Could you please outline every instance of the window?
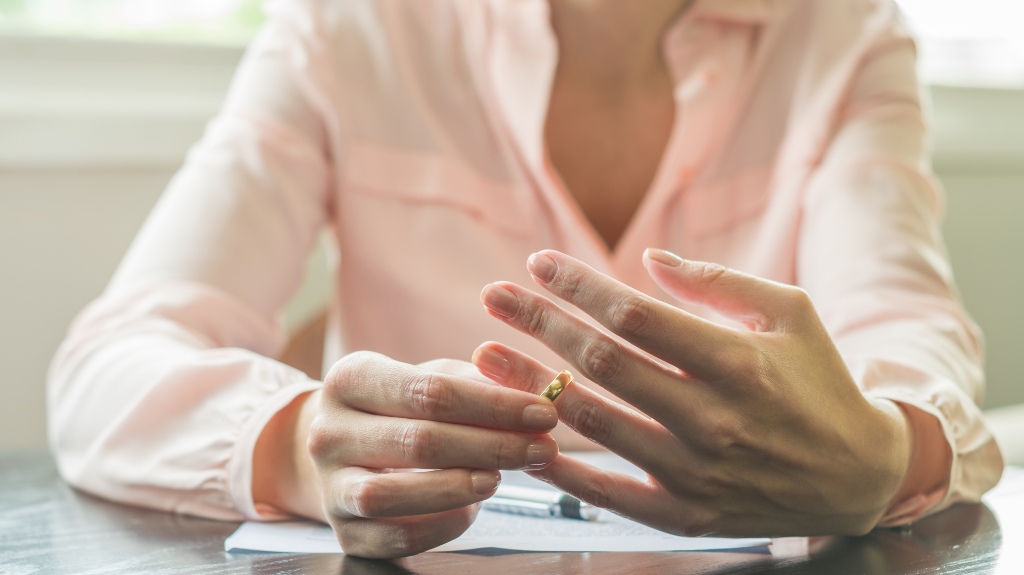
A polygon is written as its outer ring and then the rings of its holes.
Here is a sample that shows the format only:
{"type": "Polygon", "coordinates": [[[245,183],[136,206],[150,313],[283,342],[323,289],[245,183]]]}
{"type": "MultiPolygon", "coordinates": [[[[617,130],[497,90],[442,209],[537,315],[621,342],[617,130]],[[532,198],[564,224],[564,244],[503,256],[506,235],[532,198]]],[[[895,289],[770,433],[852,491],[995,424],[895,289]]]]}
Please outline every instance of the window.
{"type": "Polygon", "coordinates": [[[0,29],[44,34],[113,37],[128,37],[225,43],[246,42],[262,21],[261,0],[0,0],[0,29]]]}
{"type": "MultiPolygon", "coordinates": [[[[0,0],[0,29],[56,35],[119,37],[241,44],[250,38],[263,19],[259,0],[0,0]]],[[[939,84],[1024,87],[1024,35],[1018,31],[1024,19],[1024,0],[896,0],[904,12],[911,28],[920,38],[922,75],[927,82],[939,84]]]]}
{"type": "Polygon", "coordinates": [[[904,11],[909,27],[920,37],[921,72],[926,81],[937,84],[1024,87],[1024,35],[1020,32],[1024,20],[1024,3],[1020,0],[896,0],[904,11]]]}

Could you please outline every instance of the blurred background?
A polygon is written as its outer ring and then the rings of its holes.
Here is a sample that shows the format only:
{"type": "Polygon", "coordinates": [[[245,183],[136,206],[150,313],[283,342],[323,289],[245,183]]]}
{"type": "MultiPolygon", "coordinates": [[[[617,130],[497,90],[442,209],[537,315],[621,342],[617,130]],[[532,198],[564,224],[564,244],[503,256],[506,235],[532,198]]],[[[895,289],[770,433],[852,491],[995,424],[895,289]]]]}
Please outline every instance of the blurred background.
{"type": "MultiPolygon", "coordinates": [[[[219,104],[246,43],[263,20],[258,0],[0,0],[0,385],[0,450],[27,449],[45,446],[44,377],[50,359],[75,313],[100,293],[149,210],[219,104]]],[[[988,341],[989,408],[1024,402],[1024,352],[1017,349],[1019,326],[1024,325],[1024,52],[1024,3],[1019,0],[900,0],[909,23],[921,39],[921,72],[931,91],[935,129],[935,167],[947,190],[946,238],[966,305],[985,331],[988,341]]],[[[290,324],[299,325],[326,300],[328,278],[322,254],[315,253],[306,286],[289,309],[290,324]]]]}

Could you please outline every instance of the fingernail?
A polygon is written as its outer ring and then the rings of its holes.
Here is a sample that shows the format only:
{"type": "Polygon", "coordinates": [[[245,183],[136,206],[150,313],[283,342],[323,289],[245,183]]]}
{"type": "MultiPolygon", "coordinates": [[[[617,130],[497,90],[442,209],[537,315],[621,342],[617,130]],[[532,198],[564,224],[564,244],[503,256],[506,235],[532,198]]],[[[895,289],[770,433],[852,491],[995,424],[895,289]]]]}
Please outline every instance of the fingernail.
{"type": "Polygon", "coordinates": [[[523,412],[522,421],[526,427],[540,431],[546,431],[552,429],[558,423],[558,415],[554,405],[530,405],[525,408],[523,412]]]}
{"type": "Polygon", "coordinates": [[[527,267],[531,274],[537,279],[546,284],[554,280],[558,270],[557,264],[553,259],[548,256],[535,253],[529,257],[527,267]]]}
{"type": "Polygon", "coordinates": [[[554,460],[558,453],[557,445],[552,441],[538,441],[529,445],[527,451],[527,466],[535,468],[543,467],[549,464],[554,460]]]}
{"type": "Polygon", "coordinates": [[[511,368],[510,361],[506,356],[486,347],[480,347],[474,352],[473,362],[482,373],[497,379],[504,379],[509,373],[511,368]]]}
{"type": "Polygon", "coordinates": [[[515,316],[519,309],[519,301],[515,294],[503,287],[492,284],[485,287],[482,296],[482,301],[489,309],[506,318],[511,318],[515,316]]]}
{"type": "Polygon", "coordinates": [[[501,476],[499,472],[493,471],[478,470],[471,473],[471,479],[474,491],[481,495],[489,493],[495,490],[498,486],[501,480],[501,476]]]}
{"type": "Polygon", "coordinates": [[[667,251],[653,248],[648,248],[646,252],[649,259],[663,265],[671,267],[679,267],[683,261],[680,257],[667,251]]]}

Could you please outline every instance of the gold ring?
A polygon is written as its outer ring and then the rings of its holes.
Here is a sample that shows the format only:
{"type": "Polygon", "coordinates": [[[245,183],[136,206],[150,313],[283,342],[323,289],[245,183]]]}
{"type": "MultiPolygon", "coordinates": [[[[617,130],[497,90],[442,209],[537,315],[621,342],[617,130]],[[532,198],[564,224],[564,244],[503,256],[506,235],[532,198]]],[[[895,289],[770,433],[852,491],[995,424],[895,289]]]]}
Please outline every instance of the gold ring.
{"type": "Polygon", "coordinates": [[[547,398],[553,402],[565,389],[573,380],[573,376],[570,372],[563,370],[545,389],[540,395],[543,397],[547,398]]]}

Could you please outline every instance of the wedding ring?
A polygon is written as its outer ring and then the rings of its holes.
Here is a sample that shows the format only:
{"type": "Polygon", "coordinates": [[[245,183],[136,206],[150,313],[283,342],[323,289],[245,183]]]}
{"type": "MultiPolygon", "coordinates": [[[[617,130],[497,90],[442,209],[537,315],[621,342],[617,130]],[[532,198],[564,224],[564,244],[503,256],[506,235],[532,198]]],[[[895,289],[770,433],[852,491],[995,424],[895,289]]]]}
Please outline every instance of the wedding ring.
{"type": "Polygon", "coordinates": [[[547,398],[553,402],[573,380],[573,377],[571,373],[563,370],[546,388],[540,395],[543,397],[547,398]]]}

